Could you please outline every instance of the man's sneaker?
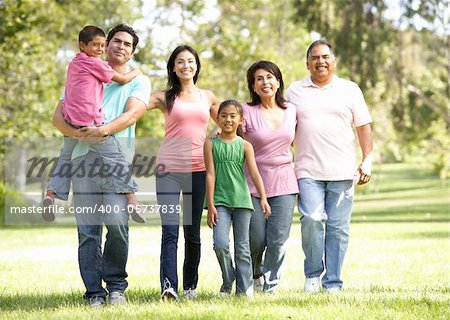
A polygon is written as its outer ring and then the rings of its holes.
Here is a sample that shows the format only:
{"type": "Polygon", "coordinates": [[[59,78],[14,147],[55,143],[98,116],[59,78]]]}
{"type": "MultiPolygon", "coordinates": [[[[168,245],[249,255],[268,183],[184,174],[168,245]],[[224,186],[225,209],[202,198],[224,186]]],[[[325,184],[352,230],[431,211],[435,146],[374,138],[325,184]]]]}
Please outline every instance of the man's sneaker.
{"type": "Polygon", "coordinates": [[[305,279],[304,290],[306,292],[313,294],[320,292],[320,281],[319,277],[315,277],[313,278],[307,278],[305,279]]]}
{"type": "Polygon", "coordinates": [[[89,298],[88,297],[87,303],[88,301],[89,306],[93,308],[101,307],[105,305],[105,299],[103,297],[99,296],[93,296],[89,298]]]}
{"type": "Polygon", "coordinates": [[[253,279],[254,282],[253,283],[254,292],[263,292],[264,288],[264,277],[262,276],[256,279],[253,279]]]}
{"type": "Polygon", "coordinates": [[[334,295],[335,294],[340,294],[342,292],[341,288],[337,287],[330,287],[328,288],[324,288],[324,290],[326,293],[334,295]]]}
{"type": "Polygon", "coordinates": [[[124,293],[116,291],[109,293],[109,304],[111,305],[115,305],[126,304],[127,302],[127,300],[124,294],[124,293]]]}
{"type": "Polygon", "coordinates": [[[128,204],[127,207],[127,211],[130,215],[133,220],[138,223],[145,223],[146,221],[146,219],[144,215],[144,211],[140,205],[138,204],[128,204]]]}
{"type": "Polygon", "coordinates": [[[189,288],[189,289],[183,291],[183,294],[184,298],[189,299],[196,299],[198,295],[197,296],[197,292],[193,289],[189,288]]]}
{"type": "Polygon", "coordinates": [[[49,222],[53,222],[55,220],[54,195],[52,192],[47,192],[47,193],[43,200],[42,205],[43,210],[42,213],[42,217],[45,221],[49,222]]]}

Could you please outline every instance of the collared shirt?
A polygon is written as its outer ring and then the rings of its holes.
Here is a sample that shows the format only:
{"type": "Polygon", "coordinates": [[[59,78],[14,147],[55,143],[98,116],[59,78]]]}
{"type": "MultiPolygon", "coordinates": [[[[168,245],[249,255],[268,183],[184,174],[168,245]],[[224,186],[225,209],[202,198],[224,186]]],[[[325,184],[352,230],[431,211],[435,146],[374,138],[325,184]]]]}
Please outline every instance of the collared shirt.
{"type": "Polygon", "coordinates": [[[354,82],[333,76],[332,82],[323,87],[319,87],[313,83],[310,77],[292,84],[286,92],[286,100],[295,105],[297,117],[297,128],[294,142],[296,151],[295,162],[295,171],[297,179],[304,178],[311,178],[317,180],[327,181],[350,180],[354,178],[356,172],[355,151],[355,138],[353,126],[357,127],[373,122],[362,93],[358,85],[354,82]]]}
{"type": "Polygon", "coordinates": [[[99,125],[104,122],[102,107],[104,89],[103,84],[111,81],[116,72],[108,65],[106,61],[86,55],[84,52],[79,52],[71,61],[68,67],[65,91],[65,102],[63,110],[65,119],[70,123],[77,126],[86,126],[99,125]]]}
{"type": "MultiPolygon", "coordinates": [[[[125,110],[128,98],[133,97],[141,101],[146,105],[148,103],[151,91],[151,85],[150,80],[147,76],[139,75],[129,82],[123,85],[113,82],[104,85],[103,109],[106,123],[110,122],[125,112],[125,110]]],[[[120,148],[129,162],[133,161],[134,151],[135,123],[133,125],[121,131],[114,134],[114,136],[117,140],[120,148]]],[[[74,149],[72,155],[72,159],[85,155],[90,151],[89,146],[81,143],[78,143],[74,149]]]]}

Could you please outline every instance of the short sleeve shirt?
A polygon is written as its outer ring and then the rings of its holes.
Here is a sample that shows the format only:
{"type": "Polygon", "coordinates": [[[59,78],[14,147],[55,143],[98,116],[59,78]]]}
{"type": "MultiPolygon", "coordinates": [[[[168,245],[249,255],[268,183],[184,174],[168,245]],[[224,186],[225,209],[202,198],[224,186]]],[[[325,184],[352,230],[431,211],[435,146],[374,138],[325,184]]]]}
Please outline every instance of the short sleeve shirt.
{"type": "MultiPolygon", "coordinates": [[[[244,138],[254,146],[255,158],[259,172],[262,178],[267,197],[271,197],[290,194],[294,194],[298,192],[297,182],[292,164],[293,157],[291,151],[291,145],[294,139],[296,123],[296,111],[294,105],[287,103],[284,112],[284,120],[278,128],[274,128],[269,124],[260,111],[260,105],[251,106],[249,105],[243,105],[244,114],[243,133],[244,138]]],[[[259,197],[258,193],[250,176],[247,168],[245,165],[245,173],[250,191],[253,196],[259,197]]]]}
{"type": "Polygon", "coordinates": [[[331,82],[323,87],[319,87],[313,83],[310,77],[292,84],[286,92],[286,100],[296,106],[297,126],[295,141],[295,171],[297,179],[304,178],[311,178],[316,180],[329,181],[348,180],[353,179],[356,171],[355,152],[355,136],[353,128],[370,123],[372,119],[360,88],[356,83],[334,76],[331,82]]]}
{"type": "MultiPolygon", "coordinates": [[[[106,123],[110,122],[125,112],[127,102],[130,97],[134,97],[147,105],[150,97],[151,89],[150,79],[146,76],[140,74],[128,83],[123,85],[113,82],[104,85],[104,95],[103,102],[105,119],[106,123]]],[[[128,161],[132,161],[134,154],[135,123],[133,125],[121,131],[114,134],[114,136],[117,140],[120,148],[128,161]]],[[[78,143],[72,154],[72,159],[87,154],[89,151],[89,146],[81,143],[78,143]]]]}
{"type": "Polygon", "coordinates": [[[99,125],[103,123],[104,119],[102,107],[104,90],[103,83],[109,83],[115,74],[115,71],[108,65],[106,61],[86,55],[84,52],[79,52],[71,61],[68,67],[65,91],[65,101],[63,111],[65,119],[70,123],[79,126],[86,126],[99,125]]]}

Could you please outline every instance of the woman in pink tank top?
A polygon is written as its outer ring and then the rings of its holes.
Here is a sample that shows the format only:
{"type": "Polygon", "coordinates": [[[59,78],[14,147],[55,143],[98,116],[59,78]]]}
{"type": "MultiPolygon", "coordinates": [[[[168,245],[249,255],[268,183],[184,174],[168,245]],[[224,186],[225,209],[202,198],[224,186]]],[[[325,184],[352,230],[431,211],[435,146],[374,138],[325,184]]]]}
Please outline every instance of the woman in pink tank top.
{"type": "Polygon", "coordinates": [[[283,97],[284,84],[281,71],[275,64],[269,61],[257,61],[247,70],[247,82],[251,100],[248,104],[243,105],[244,113],[243,137],[251,143],[254,148],[256,162],[263,181],[269,203],[272,209],[272,214],[267,218],[259,205],[259,195],[246,170],[247,179],[255,211],[252,216],[250,227],[250,243],[253,268],[254,287],[255,291],[273,291],[278,287],[281,276],[281,269],[285,256],[285,244],[289,236],[296,196],[298,188],[292,162],[293,158],[290,148],[295,136],[296,122],[296,111],[293,105],[286,103],[283,97]]]}
{"type": "Polygon", "coordinates": [[[198,268],[200,260],[201,245],[200,238],[200,229],[205,193],[205,166],[203,156],[203,146],[205,142],[209,118],[216,120],[218,104],[215,96],[211,91],[199,89],[196,85],[201,66],[197,52],[189,46],[183,45],[176,48],[171,54],[167,63],[168,80],[166,92],[156,92],[151,97],[147,110],[158,109],[164,113],[165,121],[165,135],[156,161],[166,169],[156,177],[156,187],[158,203],[161,207],[160,213],[162,226],[162,235],[160,265],[161,295],[162,299],[178,299],[177,248],[179,230],[180,198],[180,192],[183,197],[182,205],[185,246],[185,258],[183,266],[183,293],[186,298],[195,298],[198,279],[198,268]]]}

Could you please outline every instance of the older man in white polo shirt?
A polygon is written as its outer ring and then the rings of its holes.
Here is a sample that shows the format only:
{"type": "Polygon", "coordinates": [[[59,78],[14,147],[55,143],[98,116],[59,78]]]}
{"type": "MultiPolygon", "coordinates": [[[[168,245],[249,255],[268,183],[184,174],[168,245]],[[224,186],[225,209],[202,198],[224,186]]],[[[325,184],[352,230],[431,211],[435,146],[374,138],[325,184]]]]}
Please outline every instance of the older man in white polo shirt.
{"type": "Polygon", "coordinates": [[[354,183],[365,184],[370,180],[371,168],[372,136],[370,124],[372,120],[362,93],[356,83],[337,77],[335,73],[336,61],[332,46],[326,40],[319,40],[312,43],[307,51],[307,67],[310,72],[310,77],[292,84],[286,92],[286,99],[296,106],[297,115],[295,170],[300,192],[299,194],[298,207],[301,214],[302,245],[305,256],[304,266],[305,280],[304,290],[313,294],[320,291],[321,286],[328,292],[333,293],[340,292],[343,282],[340,277],[344,258],[348,245],[350,220],[353,203],[354,183]],[[362,153],[362,162],[357,166],[355,159],[355,145],[353,127],[355,127],[362,153]]]}

